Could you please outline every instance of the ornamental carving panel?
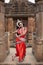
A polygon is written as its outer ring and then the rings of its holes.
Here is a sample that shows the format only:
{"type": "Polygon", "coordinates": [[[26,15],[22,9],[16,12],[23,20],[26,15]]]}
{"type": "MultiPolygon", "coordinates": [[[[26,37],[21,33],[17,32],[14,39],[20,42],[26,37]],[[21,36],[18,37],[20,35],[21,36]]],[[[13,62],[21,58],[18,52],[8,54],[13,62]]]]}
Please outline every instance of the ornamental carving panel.
{"type": "Polygon", "coordinates": [[[12,15],[16,15],[19,14],[17,15],[22,14],[27,14],[25,15],[30,14],[34,14],[34,8],[35,10],[34,4],[31,3],[25,0],[26,1],[13,0],[15,1],[10,0],[12,1],[8,4],[5,4],[5,8],[6,14],[10,14],[12,17],[12,15]]]}

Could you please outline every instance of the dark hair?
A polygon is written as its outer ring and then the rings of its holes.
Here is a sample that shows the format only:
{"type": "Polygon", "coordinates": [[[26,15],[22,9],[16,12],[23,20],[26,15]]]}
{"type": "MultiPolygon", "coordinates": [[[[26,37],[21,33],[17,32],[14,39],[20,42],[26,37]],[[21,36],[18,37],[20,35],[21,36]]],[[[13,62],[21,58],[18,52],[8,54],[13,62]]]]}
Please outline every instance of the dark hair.
{"type": "Polygon", "coordinates": [[[16,30],[17,29],[20,27],[16,26],[16,30]]]}
{"type": "Polygon", "coordinates": [[[20,23],[19,21],[18,25],[20,26],[21,21],[20,23]]]}

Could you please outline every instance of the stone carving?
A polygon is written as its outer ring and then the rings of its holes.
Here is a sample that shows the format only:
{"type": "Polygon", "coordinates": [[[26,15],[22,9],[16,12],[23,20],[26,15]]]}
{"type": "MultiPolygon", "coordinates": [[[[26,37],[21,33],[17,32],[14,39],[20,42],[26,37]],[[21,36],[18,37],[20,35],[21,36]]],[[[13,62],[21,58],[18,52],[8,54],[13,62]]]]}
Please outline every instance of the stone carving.
{"type": "Polygon", "coordinates": [[[17,15],[17,14],[19,15],[19,14],[24,14],[25,15],[25,14],[28,14],[28,15],[32,13],[32,14],[35,14],[33,12],[35,7],[34,7],[34,4],[31,3],[30,2],[28,2],[28,0],[25,0],[23,1],[21,0],[21,1],[20,0],[17,0],[15,1],[15,0],[14,1],[12,0],[10,2],[9,4],[5,4],[5,9],[7,9],[5,10],[6,12],[6,14],[5,15],[10,13],[10,15],[17,15]],[[11,9],[10,9],[11,8],[11,9]],[[6,10],[7,10],[7,11],[6,10]]]}

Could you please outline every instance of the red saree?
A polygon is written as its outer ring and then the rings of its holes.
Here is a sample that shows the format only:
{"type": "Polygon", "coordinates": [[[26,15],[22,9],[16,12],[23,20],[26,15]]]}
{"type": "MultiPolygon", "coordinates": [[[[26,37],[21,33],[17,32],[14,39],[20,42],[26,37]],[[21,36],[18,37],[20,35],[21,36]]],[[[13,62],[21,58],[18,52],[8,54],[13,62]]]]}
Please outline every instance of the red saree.
{"type": "MultiPolygon", "coordinates": [[[[23,35],[19,37],[16,37],[16,56],[19,56],[19,61],[22,61],[24,58],[26,54],[26,48],[25,39],[25,35],[23,35]]],[[[20,31],[19,29],[19,32],[21,35],[20,31]]]]}

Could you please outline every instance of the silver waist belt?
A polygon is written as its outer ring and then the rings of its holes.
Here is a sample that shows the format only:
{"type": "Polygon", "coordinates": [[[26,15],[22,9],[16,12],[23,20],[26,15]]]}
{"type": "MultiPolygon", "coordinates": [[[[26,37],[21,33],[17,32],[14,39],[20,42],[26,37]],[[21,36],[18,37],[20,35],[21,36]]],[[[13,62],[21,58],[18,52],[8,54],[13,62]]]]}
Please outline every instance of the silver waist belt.
{"type": "Polygon", "coordinates": [[[20,40],[19,42],[15,42],[18,44],[22,43],[21,42],[20,40]]]}
{"type": "Polygon", "coordinates": [[[25,42],[27,40],[24,38],[19,38],[20,40],[25,42]]]}
{"type": "Polygon", "coordinates": [[[25,42],[27,40],[23,38],[18,38],[21,40],[15,43],[18,43],[16,44],[23,42],[25,42]]]}

